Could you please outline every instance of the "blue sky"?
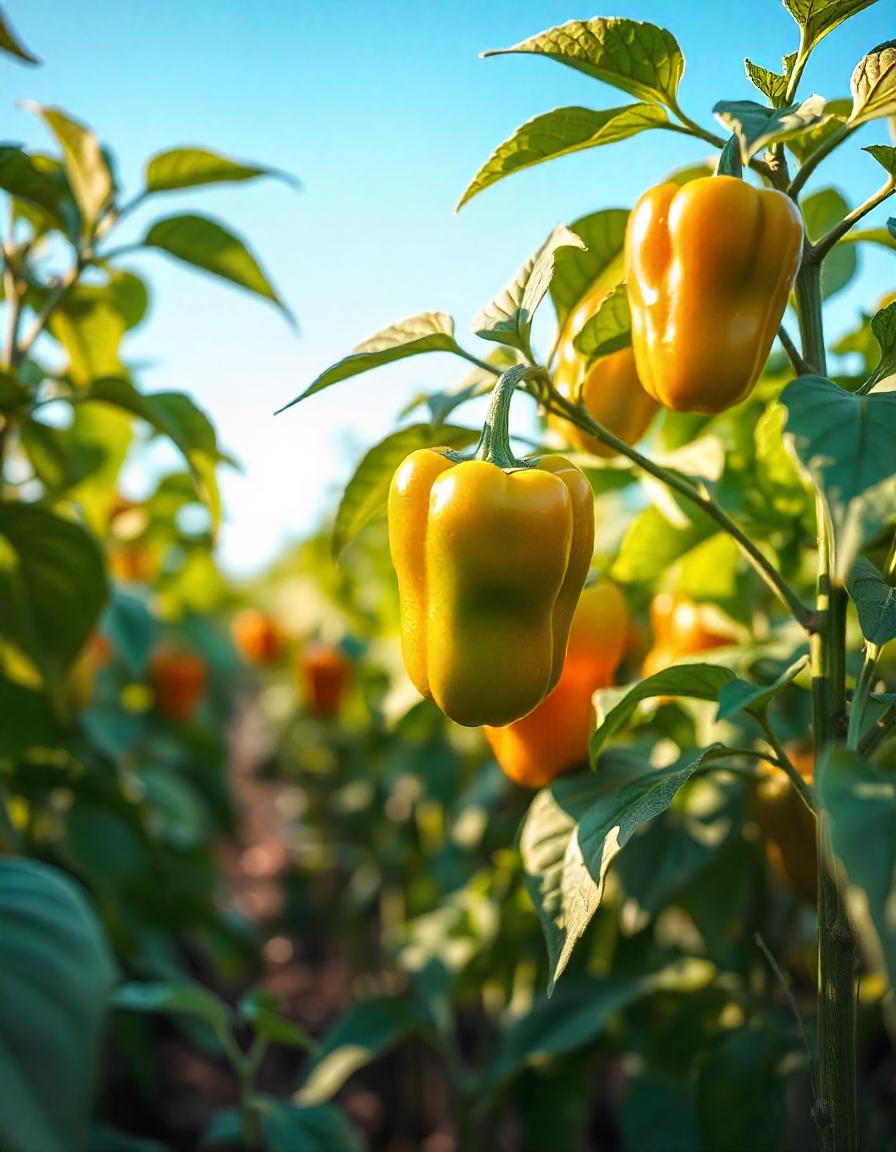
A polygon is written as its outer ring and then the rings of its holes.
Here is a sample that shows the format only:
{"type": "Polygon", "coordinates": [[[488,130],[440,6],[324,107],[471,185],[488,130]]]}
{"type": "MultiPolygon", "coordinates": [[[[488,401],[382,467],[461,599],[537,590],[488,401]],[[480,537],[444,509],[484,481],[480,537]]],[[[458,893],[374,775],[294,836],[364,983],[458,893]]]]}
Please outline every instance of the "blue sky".
{"type": "MultiPolygon", "coordinates": [[[[477,57],[485,49],[508,45],[556,23],[597,14],[568,2],[412,3],[408,0],[269,0],[247,5],[244,0],[7,0],[6,9],[19,34],[44,63],[38,70],[3,65],[5,138],[46,145],[43,128],[15,102],[23,97],[58,105],[91,125],[116,153],[125,188],[136,190],[145,158],[173,145],[197,144],[288,170],[303,181],[301,193],[275,181],[158,197],[133,223],[135,236],[153,219],[183,210],[207,212],[231,224],[250,244],[300,322],[296,333],[273,308],[149,253],[130,260],[154,288],[152,313],[128,345],[130,358],[144,363],[144,387],[187,390],[211,413],[225,447],[242,461],[243,472],[222,477],[227,512],[221,559],[235,573],[259,569],[283,543],[312,528],[333,502],[362,451],[390,429],[401,406],[414,392],[451,383],[464,375],[464,364],[446,356],[427,356],[343,383],[276,418],[271,413],[359,341],[394,320],[432,308],[453,313],[462,339],[475,312],[494,295],[555,224],[603,207],[627,206],[669,170],[707,155],[703,145],[670,133],[652,132],[519,174],[483,194],[455,216],[452,207],[481,162],[517,125],[541,111],[568,104],[608,107],[630,102],[626,95],[543,59],[477,57]]],[[[732,0],[714,5],[678,0],[615,0],[598,12],[657,22],[675,33],[688,61],[680,97],[685,110],[709,127],[714,101],[755,96],[743,73],[743,56],[777,69],[781,54],[796,47],[796,26],[776,0],[732,0]]],[[[829,35],[813,56],[800,95],[847,96],[851,70],[864,53],[893,34],[894,0],[883,0],[829,35]]],[[[814,174],[810,190],[834,183],[849,187],[855,204],[881,184],[881,169],[858,146],[889,140],[885,124],[877,121],[814,174]]],[[[893,254],[863,248],[860,278],[828,307],[831,330],[842,330],[896,282],[893,254]]],[[[886,220],[886,205],[870,222],[886,220]]]]}

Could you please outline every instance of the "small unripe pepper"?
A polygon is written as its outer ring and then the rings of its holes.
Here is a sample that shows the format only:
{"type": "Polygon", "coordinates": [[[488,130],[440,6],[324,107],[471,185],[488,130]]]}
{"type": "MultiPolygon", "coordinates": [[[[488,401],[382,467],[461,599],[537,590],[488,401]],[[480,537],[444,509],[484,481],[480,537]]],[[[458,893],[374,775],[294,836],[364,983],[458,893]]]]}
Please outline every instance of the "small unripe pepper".
{"type": "Polygon", "coordinates": [[[347,655],[338,646],[320,641],[309,641],[299,654],[298,669],[301,683],[309,708],[316,714],[323,717],[334,716],[339,710],[352,677],[353,667],[347,655]]]}
{"type": "Polygon", "coordinates": [[[547,456],[535,461],[517,461],[509,451],[507,412],[511,392],[528,369],[510,369],[497,385],[476,459],[462,459],[446,448],[422,449],[411,454],[396,471],[389,494],[389,531],[391,554],[398,578],[403,656],[408,674],[421,694],[432,699],[452,719],[465,726],[504,725],[529,713],[557,683],[563,667],[570,625],[592,556],[594,531],[593,495],[585,474],[560,456],[547,456]]]}
{"type": "MultiPolygon", "coordinates": [[[[628,445],[633,445],[642,438],[658,409],[657,401],[644,390],[639,379],[632,347],[624,348],[601,358],[587,368],[584,359],[575,348],[574,339],[607,295],[605,287],[600,285],[586,294],[571,312],[562,329],[557,349],[557,365],[553,373],[554,385],[564,397],[574,403],[581,400],[591,417],[628,445]]],[[[552,416],[550,422],[573,446],[605,458],[614,457],[614,450],[559,416],[552,416]]]]}
{"type": "Polygon", "coordinates": [[[628,633],[629,614],[624,597],[615,584],[602,580],[584,590],[577,606],[571,630],[563,672],[555,688],[527,716],[504,727],[485,727],[484,732],[499,764],[509,778],[526,787],[541,787],[561,773],[587,761],[589,740],[596,723],[592,697],[597,689],[611,685],[615,672],[623,657],[628,633]]]}
{"type": "Polygon", "coordinates": [[[632,339],[639,377],[645,389],[665,407],[680,411],[719,413],[746,398],[761,373],[779,327],[799,268],[803,242],[802,216],[791,199],[777,190],[759,189],[735,177],[722,175],[696,179],[680,187],[666,182],[644,193],[629,218],[625,240],[625,265],[632,324],[632,339]]]}

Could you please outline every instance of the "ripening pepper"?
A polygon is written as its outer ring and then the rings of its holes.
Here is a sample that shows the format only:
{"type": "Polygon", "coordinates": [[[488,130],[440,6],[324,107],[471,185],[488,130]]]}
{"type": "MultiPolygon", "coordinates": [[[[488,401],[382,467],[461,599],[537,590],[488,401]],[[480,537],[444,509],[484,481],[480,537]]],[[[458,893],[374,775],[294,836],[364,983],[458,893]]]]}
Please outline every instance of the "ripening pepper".
{"type": "Polygon", "coordinates": [[[484,732],[499,764],[509,778],[525,787],[541,787],[560,774],[587,760],[589,740],[596,723],[592,697],[597,689],[611,685],[615,672],[623,657],[628,633],[629,614],[625,600],[618,588],[608,581],[601,580],[583,591],[575,612],[563,672],[555,688],[527,716],[503,727],[485,727],[484,732]]]}
{"type": "Polygon", "coordinates": [[[149,667],[150,682],[154,691],[156,707],[167,719],[174,721],[186,721],[193,716],[206,690],[208,675],[208,667],[205,657],[199,653],[173,648],[161,648],[154,653],[150,660],[149,667]]]}
{"type": "Polygon", "coordinates": [[[276,662],[283,648],[283,635],[275,619],[260,610],[249,607],[241,610],[234,616],[231,625],[231,633],[236,647],[244,659],[250,664],[267,665],[276,662]]]}
{"type": "Polygon", "coordinates": [[[432,699],[452,719],[465,726],[504,725],[529,713],[557,683],[562,670],[572,618],[592,558],[594,531],[593,493],[584,474],[564,458],[552,455],[504,467],[485,459],[460,460],[446,448],[415,450],[401,465],[392,480],[388,508],[390,548],[398,579],[403,657],[409,676],[421,694],[432,699]]]}
{"type": "MultiPolygon", "coordinates": [[[[627,444],[633,445],[642,438],[658,409],[657,401],[645,391],[638,377],[633,351],[629,346],[601,358],[586,370],[585,360],[575,348],[574,339],[606,296],[605,286],[600,285],[584,296],[568,317],[560,334],[557,351],[557,366],[554,372],[554,385],[564,397],[574,403],[581,399],[588,412],[594,419],[627,444]]],[[[550,422],[572,445],[585,451],[607,458],[615,456],[613,450],[560,416],[552,416],[550,422]]]]}
{"type": "Polygon", "coordinates": [[[665,407],[679,411],[718,413],[742,401],[749,393],[761,373],[779,327],[799,267],[803,241],[802,215],[789,197],[775,190],[759,189],[730,175],[700,178],[681,186],[665,182],[642,195],[629,218],[625,240],[625,263],[634,352],[639,376],[645,390],[665,407]]]}
{"type": "Polygon", "coordinates": [[[339,646],[319,641],[309,641],[298,656],[298,673],[307,704],[312,712],[321,717],[329,717],[337,714],[352,678],[353,666],[347,655],[339,646]]]}
{"type": "Polygon", "coordinates": [[[685,657],[735,643],[734,634],[722,631],[722,625],[713,619],[705,607],[697,604],[687,596],[662,591],[653,598],[649,612],[654,642],[643,663],[641,675],[645,678],[668,667],[685,657]]]}
{"type": "MultiPolygon", "coordinates": [[[[766,761],[759,761],[761,778],[757,784],[750,802],[750,813],[760,827],[765,841],[767,858],[776,877],[809,904],[814,904],[817,896],[816,835],[816,820],[780,769],[766,761]]],[[[811,749],[796,745],[786,749],[791,762],[806,782],[812,785],[814,774],[814,755],[811,749]]]]}

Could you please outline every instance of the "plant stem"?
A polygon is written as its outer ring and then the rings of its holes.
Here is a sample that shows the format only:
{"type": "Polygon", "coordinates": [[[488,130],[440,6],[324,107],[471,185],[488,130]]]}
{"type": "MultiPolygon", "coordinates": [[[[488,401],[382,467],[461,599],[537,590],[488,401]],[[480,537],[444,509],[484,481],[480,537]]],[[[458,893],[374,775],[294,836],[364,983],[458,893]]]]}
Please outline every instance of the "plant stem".
{"type": "Polygon", "coordinates": [[[808,179],[820,162],[845,140],[852,130],[852,126],[844,124],[841,128],[831,134],[806,160],[796,174],[787,191],[791,198],[795,199],[806,183],[808,179]]]}
{"type": "Polygon", "coordinates": [[[799,375],[807,374],[809,371],[809,367],[803,359],[794,342],[787,331],[782,325],[779,329],[778,336],[780,342],[794,371],[799,375]]]}
{"type": "Polygon", "coordinates": [[[657,464],[615,436],[592,418],[582,406],[573,404],[551,387],[547,407],[630,460],[639,467],[696,505],[721,528],[733,537],[766,584],[783,601],[802,628],[808,628],[811,613],[770,562],[724,510],[703,490],[684,477],[657,464]]]}
{"type": "Polygon", "coordinates": [[[892,178],[864,202],[850,212],[813,245],[810,250],[811,259],[816,262],[820,262],[836,243],[861,219],[896,191],[896,181],[892,178]]]}
{"type": "Polygon", "coordinates": [[[794,788],[807,808],[813,815],[817,815],[817,806],[814,791],[807,783],[793,764],[786,751],[769,724],[767,718],[762,718],[760,724],[766,739],[776,754],[776,763],[789,778],[794,788]]]}
{"type": "Polygon", "coordinates": [[[874,681],[881,649],[877,645],[866,643],[861,669],[851,701],[846,745],[850,748],[858,748],[862,733],[862,723],[869,695],[874,681]]]}
{"type": "Polygon", "coordinates": [[[517,459],[511,449],[509,433],[509,420],[510,404],[514,391],[528,379],[543,378],[543,371],[527,365],[514,365],[500,376],[494,388],[476,454],[476,459],[492,463],[503,469],[526,468],[532,466],[528,462],[517,459]]]}

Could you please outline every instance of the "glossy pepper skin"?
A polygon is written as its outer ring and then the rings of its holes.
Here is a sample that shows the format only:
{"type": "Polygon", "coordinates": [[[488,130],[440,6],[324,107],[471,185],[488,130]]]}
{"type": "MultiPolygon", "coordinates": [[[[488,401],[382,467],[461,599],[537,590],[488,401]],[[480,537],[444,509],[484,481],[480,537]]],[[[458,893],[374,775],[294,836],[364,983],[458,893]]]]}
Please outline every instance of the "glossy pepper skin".
{"type": "Polygon", "coordinates": [[[510,779],[525,787],[542,787],[558,775],[587,761],[589,739],[596,723],[592,697],[597,689],[611,685],[615,672],[623,657],[628,634],[629,613],[622,593],[610,582],[602,580],[584,590],[575,611],[563,672],[555,688],[527,716],[504,727],[485,727],[484,734],[501,768],[510,779]]]}
{"type": "Polygon", "coordinates": [[[779,327],[799,267],[803,240],[802,216],[792,201],[781,192],[756,188],[730,175],[696,179],[681,187],[667,182],[644,193],[629,218],[625,241],[625,264],[632,323],[632,339],[639,377],[645,389],[663,406],[679,411],[718,413],[742,401],[749,393],[761,373],[779,327]]]}
{"type": "Polygon", "coordinates": [[[504,725],[529,713],[556,684],[562,671],[571,621],[591,561],[594,535],[593,495],[585,475],[561,456],[544,456],[532,466],[504,469],[482,459],[459,460],[444,447],[414,451],[397,470],[391,485],[388,511],[390,547],[399,587],[402,649],[407,672],[421,694],[432,699],[452,719],[465,726],[504,725]]]}
{"type": "MultiPolygon", "coordinates": [[[[575,348],[574,340],[606,296],[605,287],[599,286],[583,297],[569,315],[561,332],[557,352],[557,366],[554,372],[554,386],[567,399],[574,403],[581,398],[590,416],[627,444],[633,445],[642,438],[658,409],[657,401],[644,390],[639,379],[632,348],[625,348],[599,359],[587,371],[584,359],[575,348]]],[[[550,422],[572,446],[605,458],[614,457],[613,450],[568,421],[553,415],[550,422]]]]}

